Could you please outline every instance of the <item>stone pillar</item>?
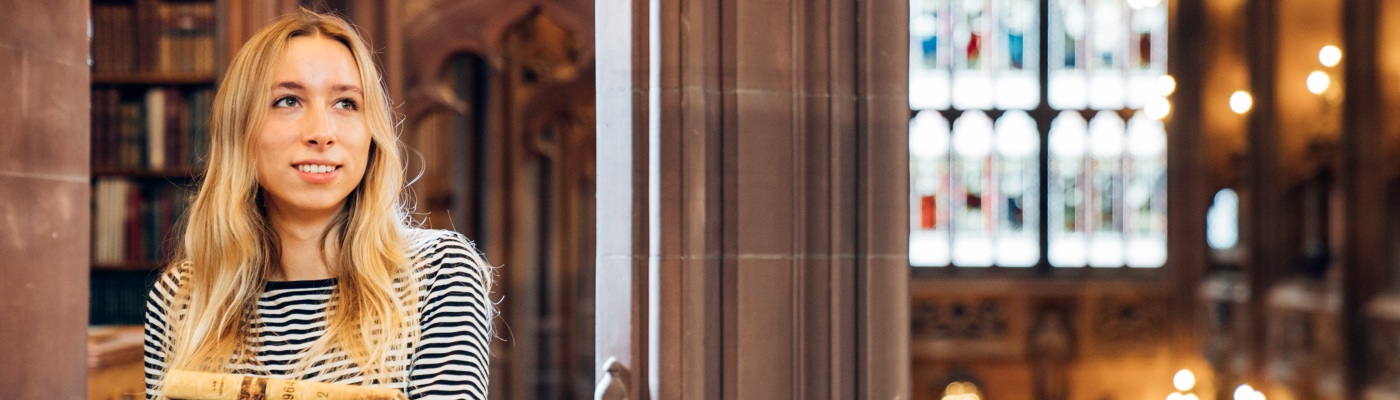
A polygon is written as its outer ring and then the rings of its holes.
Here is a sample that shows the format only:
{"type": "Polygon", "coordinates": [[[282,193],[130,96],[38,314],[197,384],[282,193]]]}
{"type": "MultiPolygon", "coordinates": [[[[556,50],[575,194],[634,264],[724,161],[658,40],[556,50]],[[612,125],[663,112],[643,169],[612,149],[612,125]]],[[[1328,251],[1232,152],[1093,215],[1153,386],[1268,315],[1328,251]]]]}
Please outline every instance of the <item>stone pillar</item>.
{"type": "Polygon", "coordinates": [[[1206,279],[1207,253],[1205,220],[1213,193],[1209,190],[1203,114],[1205,72],[1209,63],[1208,31],[1195,28],[1206,19],[1203,0],[1177,0],[1171,35],[1170,72],[1178,84],[1172,98],[1172,115],[1167,121],[1171,143],[1168,150],[1168,186],[1171,191],[1168,206],[1169,225],[1168,236],[1174,297],[1171,324],[1174,333],[1173,348],[1183,367],[1190,367],[1199,374],[1205,365],[1192,365],[1191,361],[1198,361],[1204,340],[1202,321],[1204,317],[1198,286],[1206,279]]]}
{"type": "Polygon", "coordinates": [[[27,399],[32,398],[74,399],[86,397],[86,329],[88,318],[88,277],[90,246],[89,125],[88,2],[71,0],[46,2],[0,0],[0,85],[5,91],[4,107],[0,107],[0,275],[0,338],[0,384],[5,398],[27,399]]]}
{"type": "Polygon", "coordinates": [[[630,398],[909,398],[908,303],[907,3],[846,0],[601,0],[596,3],[598,115],[598,364],[613,356],[624,363],[630,398]]]}
{"type": "MultiPolygon", "coordinates": [[[[1292,262],[1287,255],[1287,236],[1283,234],[1288,219],[1278,217],[1285,214],[1281,200],[1284,194],[1278,157],[1279,143],[1277,126],[1275,85],[1277,56],[1277,2],[1270,0],[1249,0],[1245,14],[1247,18],[1245,44],[1250,88],[1255,103],[1247,115],[1247,160],[1244,181],[1248,191],[1246,195],[1247,231],[1245,236],[1249,254],[1247,268],[1250,293],[1249,311],[1250,315],[1249,338],[1267,338],[1267,294],[1274,283],[1291,269],[1292,262]]],[[[1250,381],[1264,382],[1267,354],[1266,340],[1255,340],[1250,343],[1250,381]]]]}
{"type": "Polygon", "coordinates": [[[1343,398],[1365,398],[1364,391],[1377,368],[1377,356],[1371,352],[1373,331],[1367,321],[1367,307],[1379,292],[1387,287],[1389,280],[1386,242],[1385,167],[1381,142],[1386,113],[1381,104],[1378,44],[1380,2],[1375,0],[1343,1],[1344,103],[1342,121],[1340,177],[1344,208],[1342,216],[1345,226],[1340,250],[1341,298],[1340,316],[1345,374],[1343,398]]]}

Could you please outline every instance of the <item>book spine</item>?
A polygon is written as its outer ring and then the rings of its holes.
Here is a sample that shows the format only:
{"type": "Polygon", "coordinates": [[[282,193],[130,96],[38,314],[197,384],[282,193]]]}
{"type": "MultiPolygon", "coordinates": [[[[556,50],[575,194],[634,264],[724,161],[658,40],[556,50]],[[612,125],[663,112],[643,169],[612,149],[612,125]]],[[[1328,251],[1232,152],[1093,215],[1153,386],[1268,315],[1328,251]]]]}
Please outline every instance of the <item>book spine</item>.
{"type": "Polygon", "coordinates": [[[158,38],[160,25],[159,16],[159,0],[136,0],[135,16],[137,23],[135,27],[138,59],[137,66],[140,71],[152,72],[159,70],[158,38]]]}
{"type": "Polygon", "coordinates": [[[147,90],[145,99],[146,119],[146,139],[147,167],[158,168],[165,166],[166,147],[165,143],[166,131],[166,112],[167,108],[166,91],[161,88],[152,88],[147,90]]]}

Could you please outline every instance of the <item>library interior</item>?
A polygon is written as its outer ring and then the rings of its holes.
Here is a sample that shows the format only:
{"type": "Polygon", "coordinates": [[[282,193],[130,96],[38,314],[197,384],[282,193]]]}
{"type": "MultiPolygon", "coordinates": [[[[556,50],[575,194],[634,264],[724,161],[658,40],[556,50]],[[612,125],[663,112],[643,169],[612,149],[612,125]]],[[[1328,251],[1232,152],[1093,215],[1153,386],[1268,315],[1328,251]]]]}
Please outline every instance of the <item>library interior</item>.
{"type": "Polygon", "coordinates": [[[340,16],[368,42],[391,105],[415,224],[463,233],[494,267],[488,397],[495,399],[621,398],[1175,400],[1400,399],[1400,113],[1400,50],[1400,3],[1369,0],[0,0],[0,194],[0,397],[21,399],[146,399],[143,325],[150,288],[174,256],[178,233],[207,165],[214,98],[234,56],[262,26],[300,8],[340,16]]]}

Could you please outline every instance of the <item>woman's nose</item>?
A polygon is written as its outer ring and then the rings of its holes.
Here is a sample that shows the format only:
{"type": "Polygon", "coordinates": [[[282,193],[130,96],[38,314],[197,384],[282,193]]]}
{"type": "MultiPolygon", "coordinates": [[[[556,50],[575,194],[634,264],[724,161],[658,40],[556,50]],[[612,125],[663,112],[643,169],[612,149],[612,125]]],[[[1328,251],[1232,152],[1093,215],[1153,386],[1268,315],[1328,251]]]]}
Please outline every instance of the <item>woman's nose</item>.
{"type": "Polygon", "coordinates": [[[330,113],[317,107],[310,107],[303,121],[303,139],[307,145],[323,147],[333,145],[336,141],[335,125],[330,117],[330,113]]]}

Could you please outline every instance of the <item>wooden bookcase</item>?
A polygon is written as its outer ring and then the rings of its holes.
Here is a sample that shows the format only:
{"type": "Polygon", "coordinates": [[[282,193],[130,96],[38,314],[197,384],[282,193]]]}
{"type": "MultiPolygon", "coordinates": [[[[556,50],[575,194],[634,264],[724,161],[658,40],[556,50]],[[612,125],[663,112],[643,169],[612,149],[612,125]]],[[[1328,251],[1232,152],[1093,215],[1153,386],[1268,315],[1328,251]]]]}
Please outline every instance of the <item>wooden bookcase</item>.
{"type": "Polygon", "coordinates": [[[169,260],[177,234],[174,229],[195,190],[195,176],[200,173],[208,146],[208,120],[224,49],[223,0],[96,0],[91,3],[92,41],[91,53],[92,255],[90,325],[134,325],[143,323],[146,294],[162,265],[169,260]]]}
{"type": "Polygon", "coordinates": [[[208,120],[221,62],[224,38],[222,11],[227,9],[222,0],[95,0],[91,5],[91,108],[92,260],[90,278],[88,399],[144,398],[144,381],[141,340],[147,294],[163,264],[169,260],[177,234],[174,229],[195,189],[195,178],[201,171],[208,145],[208,120]]]}

